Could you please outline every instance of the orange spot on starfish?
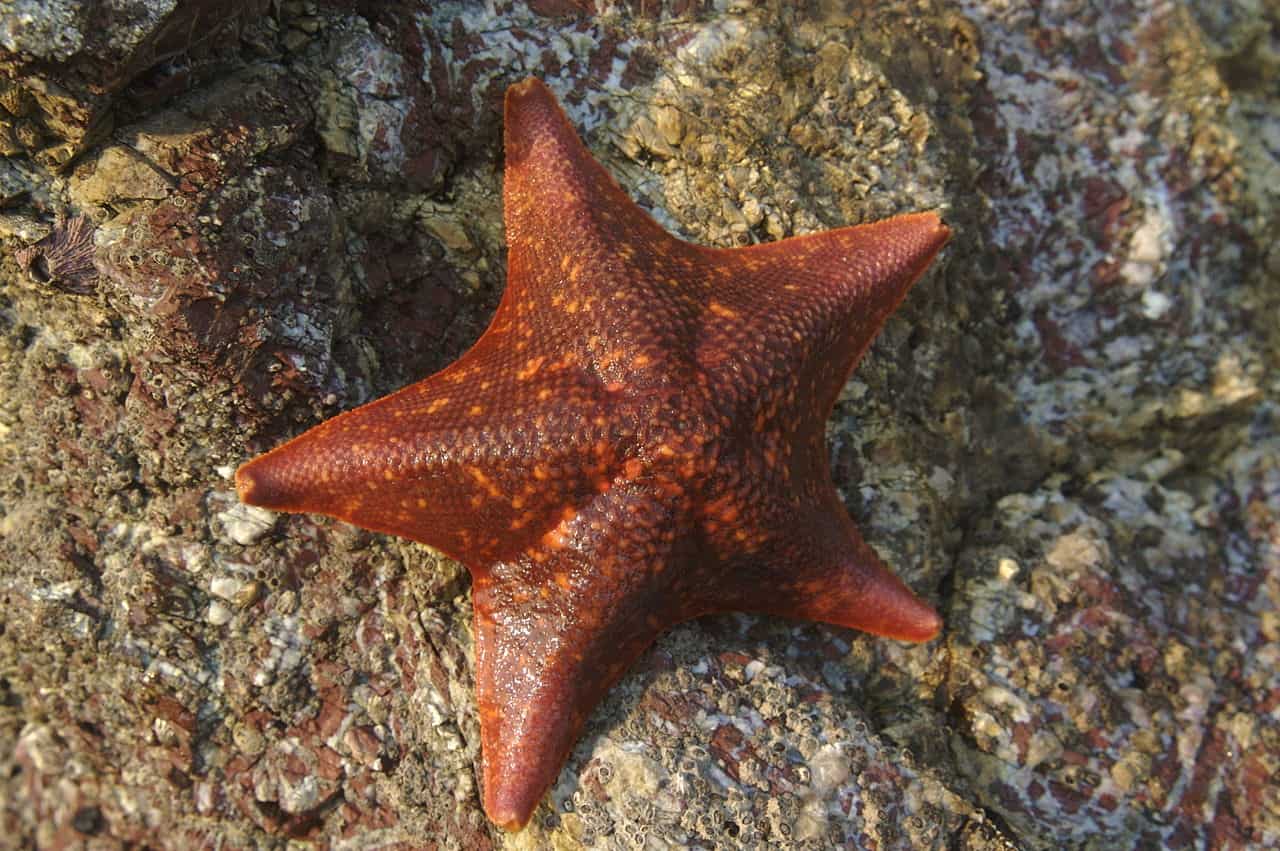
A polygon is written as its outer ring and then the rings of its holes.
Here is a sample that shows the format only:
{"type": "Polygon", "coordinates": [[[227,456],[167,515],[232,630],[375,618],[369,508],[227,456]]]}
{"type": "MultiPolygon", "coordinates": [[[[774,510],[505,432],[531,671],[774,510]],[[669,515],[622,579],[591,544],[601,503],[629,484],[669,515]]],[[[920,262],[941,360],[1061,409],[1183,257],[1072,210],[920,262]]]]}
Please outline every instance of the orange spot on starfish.
{"type": "Polygon", "coordinates": [[[751,611],[842,625],[901,640],[926,641],[938,634],[941,619],[884,566],[844,512],[827,470],[823,425],[847,376],[877,332],[948,239],[950,230],[931,212],[732,250],[699,247],[671,237],[630,199],[586,150],[546,86],[532,78],[509,88],[506,99],[504,213],[509,249],[508,287],[489,330],[446,371],[325,423],[239,468],[235,484],[243,501],[272,509],[321,513],[432,545],[465,563],[473,577],[476,694],[481,722],[484,808],[494,822],[510,830],[523,826],[562,766],[592,707],[660,632],[683,619],[716,611],[751,611]],[[468,408],[447,407],[462,392],[468,408]]]}

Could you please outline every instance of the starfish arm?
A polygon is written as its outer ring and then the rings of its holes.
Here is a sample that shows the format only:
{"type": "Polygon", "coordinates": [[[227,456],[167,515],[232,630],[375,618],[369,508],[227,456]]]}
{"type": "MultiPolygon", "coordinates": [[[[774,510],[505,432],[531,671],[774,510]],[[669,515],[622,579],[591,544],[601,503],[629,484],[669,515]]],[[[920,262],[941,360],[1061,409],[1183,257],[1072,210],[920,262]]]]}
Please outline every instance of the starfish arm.
{"type": "MultiPolygon", "coordinates": [[[[749,518],[763,532],[739,555],[721,554],[726,572],[732,574],[732,581],[721,584],[722,593],[714,602],[721,611],[745,611],[834,624],[900,640],[916,642],[932,640],[941,629],[941,618],[885,566],[870,546],[864,542],[832,488],[818,506],[794,506],[790,512],[773,511],[749,518]]],[[[713,541],[726,536],[713,523],[708,536],[713,541]]]]}
{"type": "Polygon", "coordinates": [[[575,358],[607,384],[627,385],[635,389],[691,378],[690,346],[701,312],[700,297],[704,283],[692,276],[698,270],[697,249],[666,232],[648,213],[637,205],[589,152],[545,84],[531,78],[509,88],[506,101],[504,212],[508,246],[508,286],[493,324],[532,344],[550,339],[572,351],[575,358]]]}
{"type": "Polygon", "coordinates": [[[562,514],[606,488],[619,459],[634,442],[626,423],[604,419],[608,394],[593,377],[546,358],[514,361],[483,340],[458,362],[435,376],[327,421],[238,469],[236,485],[243,502],[276,510],[325,514],[371,530],[403,536],[438,548],[473,569],[524,550],[559,522],[562,514]]]}
{"type": "Polygon", "coordinates": [[[697,358],[713,385],[741,375],[762,391],[759,398],[742,399],[755,409],[735,412],[748,420],[766,408],[789,409],[788,416],[825,421],[844,382],[887,319],[948,240],[951,233],[935,213],[926,212],[733,250],[701,248],[704,265],[718,277],[705,314],[697,358]],[[794,398],[806,400],[804,409],[795,409],[794,398]]]}
{"type": "Polygon", "coordinates": [[[681,537],[675,504],[637,482],[620,482],[573,517],[566,518],[542,543],[512,562],[498,564],[474,582],[476,685],[482,741],[484,807],[491,820],[509,830],[523,826],[559,772],[591,711],[611,686],[666,627],[693,614],[682,609],[679,571],[670,570],[681,537]]]}
{"type": "MultiPolygon", "coordinates": [[[[504,219],[510,251],[509,276],[515,281],[566,286],[569,290],[588,290],[600,271],[618,266],[629,251],[652,250],[653,244],[681,244],[638,206],[586,147],[549,89],[538,79],[530,78],[509,88],[505,103],[505,136],[504,219]],[[552,281],[536,280],[540,271],[554,276],[552,281]],[[549,259],[558,261],[552,269],[538,268],[549,259]]],[[[522,284],[511,297],[525,294],[522,284]]]]}

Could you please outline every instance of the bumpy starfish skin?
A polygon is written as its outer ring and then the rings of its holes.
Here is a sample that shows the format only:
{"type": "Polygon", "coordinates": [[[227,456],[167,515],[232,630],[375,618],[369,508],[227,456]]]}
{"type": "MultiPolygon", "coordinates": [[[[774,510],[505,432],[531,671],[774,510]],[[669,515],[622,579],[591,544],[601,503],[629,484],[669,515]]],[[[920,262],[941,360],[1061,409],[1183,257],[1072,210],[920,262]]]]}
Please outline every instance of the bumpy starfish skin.
{"type": "Polygon", "coordinates": [[[935,213],[925,213],[733,250],[699,247],[671,237],[629,198],[584,147],[546,86],[532,78],[509,88],[505,106],[505,223],[509,248],[507,288],[490,328],[461,359],[436,375],[325,423],[242,467],[235,478],[243,501],[277,510],[319,513],[428,544],[465,563],[473,578],[476,689],[481,723],[484,807],[491,820],[510,830],[522,826],[557,775],[592,708],[659,633],[677,622],[712,612],[747,611],[827,622],[909,641],[930,640],[940,629],[940,618],[886,569],[855,528],[831,483],[823,426],[846,378],[880,328],[950,235],[935,213]]]}

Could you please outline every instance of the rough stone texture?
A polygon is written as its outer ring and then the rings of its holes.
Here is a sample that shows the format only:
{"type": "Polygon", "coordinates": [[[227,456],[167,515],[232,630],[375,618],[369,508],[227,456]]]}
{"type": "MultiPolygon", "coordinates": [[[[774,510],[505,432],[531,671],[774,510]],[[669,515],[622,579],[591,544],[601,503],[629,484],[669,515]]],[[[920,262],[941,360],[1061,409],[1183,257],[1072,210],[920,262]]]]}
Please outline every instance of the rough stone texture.
{"type": "Polygon", "coordinates": [[[116,118],[128,121],[200,80],[212,79],[239,63],[238,51],[222,57],[220,50],[233,44],[241,27],[259,17],[268,9],[268,0],[3,0],[0,4],[0,155],[26,154],[45,166],[63,167],[111,129],[116,118]]]}
{"type": "Polygon", "coordinates": [[[862,4],[616,3],[30,3],[0,3],[0,356],[0,742],[3,836],[18,845],[280,846],[295,837],[355,847],[1244,848],[1280,844],[1280,322],[1280,64],[1275,13],[1259,4],[1124,4],[949,2],[862,4]],[[940,206],[957,234],[938,270],[916,288],[849,384],[830,426],[835,477],[870,543],[945,615],[943,639],[916,648],[822,627],[739,615],[671,630],[602,705],[532,827],[516,836],[497,835],[479,814],[466,574],[418,547],[308,517],[279,518],[237,506],[227,476],[237,462],[310,424],[441,367],[479,335],[502,289],[500,94],[530,72],[547,78],[608,168],[672,230],[724,246],[940,206]]]}

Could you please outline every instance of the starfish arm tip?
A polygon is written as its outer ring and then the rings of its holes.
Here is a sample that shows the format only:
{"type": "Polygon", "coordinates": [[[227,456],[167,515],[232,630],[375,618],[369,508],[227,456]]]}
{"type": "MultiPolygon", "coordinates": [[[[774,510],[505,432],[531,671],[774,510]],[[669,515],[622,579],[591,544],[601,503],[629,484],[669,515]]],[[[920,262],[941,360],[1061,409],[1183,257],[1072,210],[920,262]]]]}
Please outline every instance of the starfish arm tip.
{"type": "Polygon", "coordinates": [[[521,794],[522,790],[517,786],[494,784],[492,791],[486,789],[483,805],[486,814],[493,823],[503,830],[509,832],[517,832],[524,829],[530,820],[537,802],[529,802],[521,799],[527,796],[521,794]]]}
{"type": "Polygon", "coordinates": [[[925,603],[917,601],[916,611],[906,613],[901,627],[902,631],[901,640],[919,643],[928,642],[937,637],[943,627],[943,622],[939,614],[925,603]]]}
{"type": "Polygon", "coordinates": [[[284,479],[288,469],[281,469],[282,465],[271,460],[276,453],[272,452],[249,461],[239,467],[235,474],[235,486],[239,500],[244,504],[268,509],[288,511],[294,502],[291,498],[291,490],[284,479]]]}
{"type": "Polygon", "coordinates": [[[238,498],[243,503],[250,505],[258,505],[261,498],[261,482],[253,470],[254,462],[250,461],[242,465],[236,470],[234,478],[238,498]]]}
{"type": "Polygon", "coordinates": [[[539,78],[535,76],[529,76],[509,86],[506,93],[508,101],[533,96],[550,99],[554,97],[545,83],[539,78]]]}
{"type": "Polygon", "coordinates": [[[818,612],[801,613],[806,619],[821,620],[838,624],[895,640],[913,643],[923,643],[931,641],[939,635],[943,626],[942,618],[932,607],[918,598],[895,578],[890,577],[885,587],[860,600],[858,604],[837,612],[818,612]]]}
{"type": "Polygon", "coordinates": [[[903,226],[910,231],[911,236],[907,238],[917,246],[913,252],[919,255],[920,265],[918,272],[922,273],[929,266],[936,255],[951,239],[953,231],[943,220],[939,211],[931,210],[917,213],[911,213],[886,220],[886,224],[893,226],[903,226]]]}
{"type": "Polygon", "coordinates": [[[895,576],[890,575],[886,570],[876,587],[864,601],[863,615],[866,619],[864,624],[852,623],[858,628],[896,640],[915,643],[923,643],[935,639],[941,631],[943,624],[942,618],[932,606],[922,600],[895,576]]]}
{"type": "Polygon", "coordinates": [[[508,146],[526,139],[534,127],[549,120],[555,124],[564,123],[567,127],[567,118],[563,117],[562,109],[547,85],[538,77],[529,77],[508,87],[504,102],[504,114],[505,138],[508,146]]]}

